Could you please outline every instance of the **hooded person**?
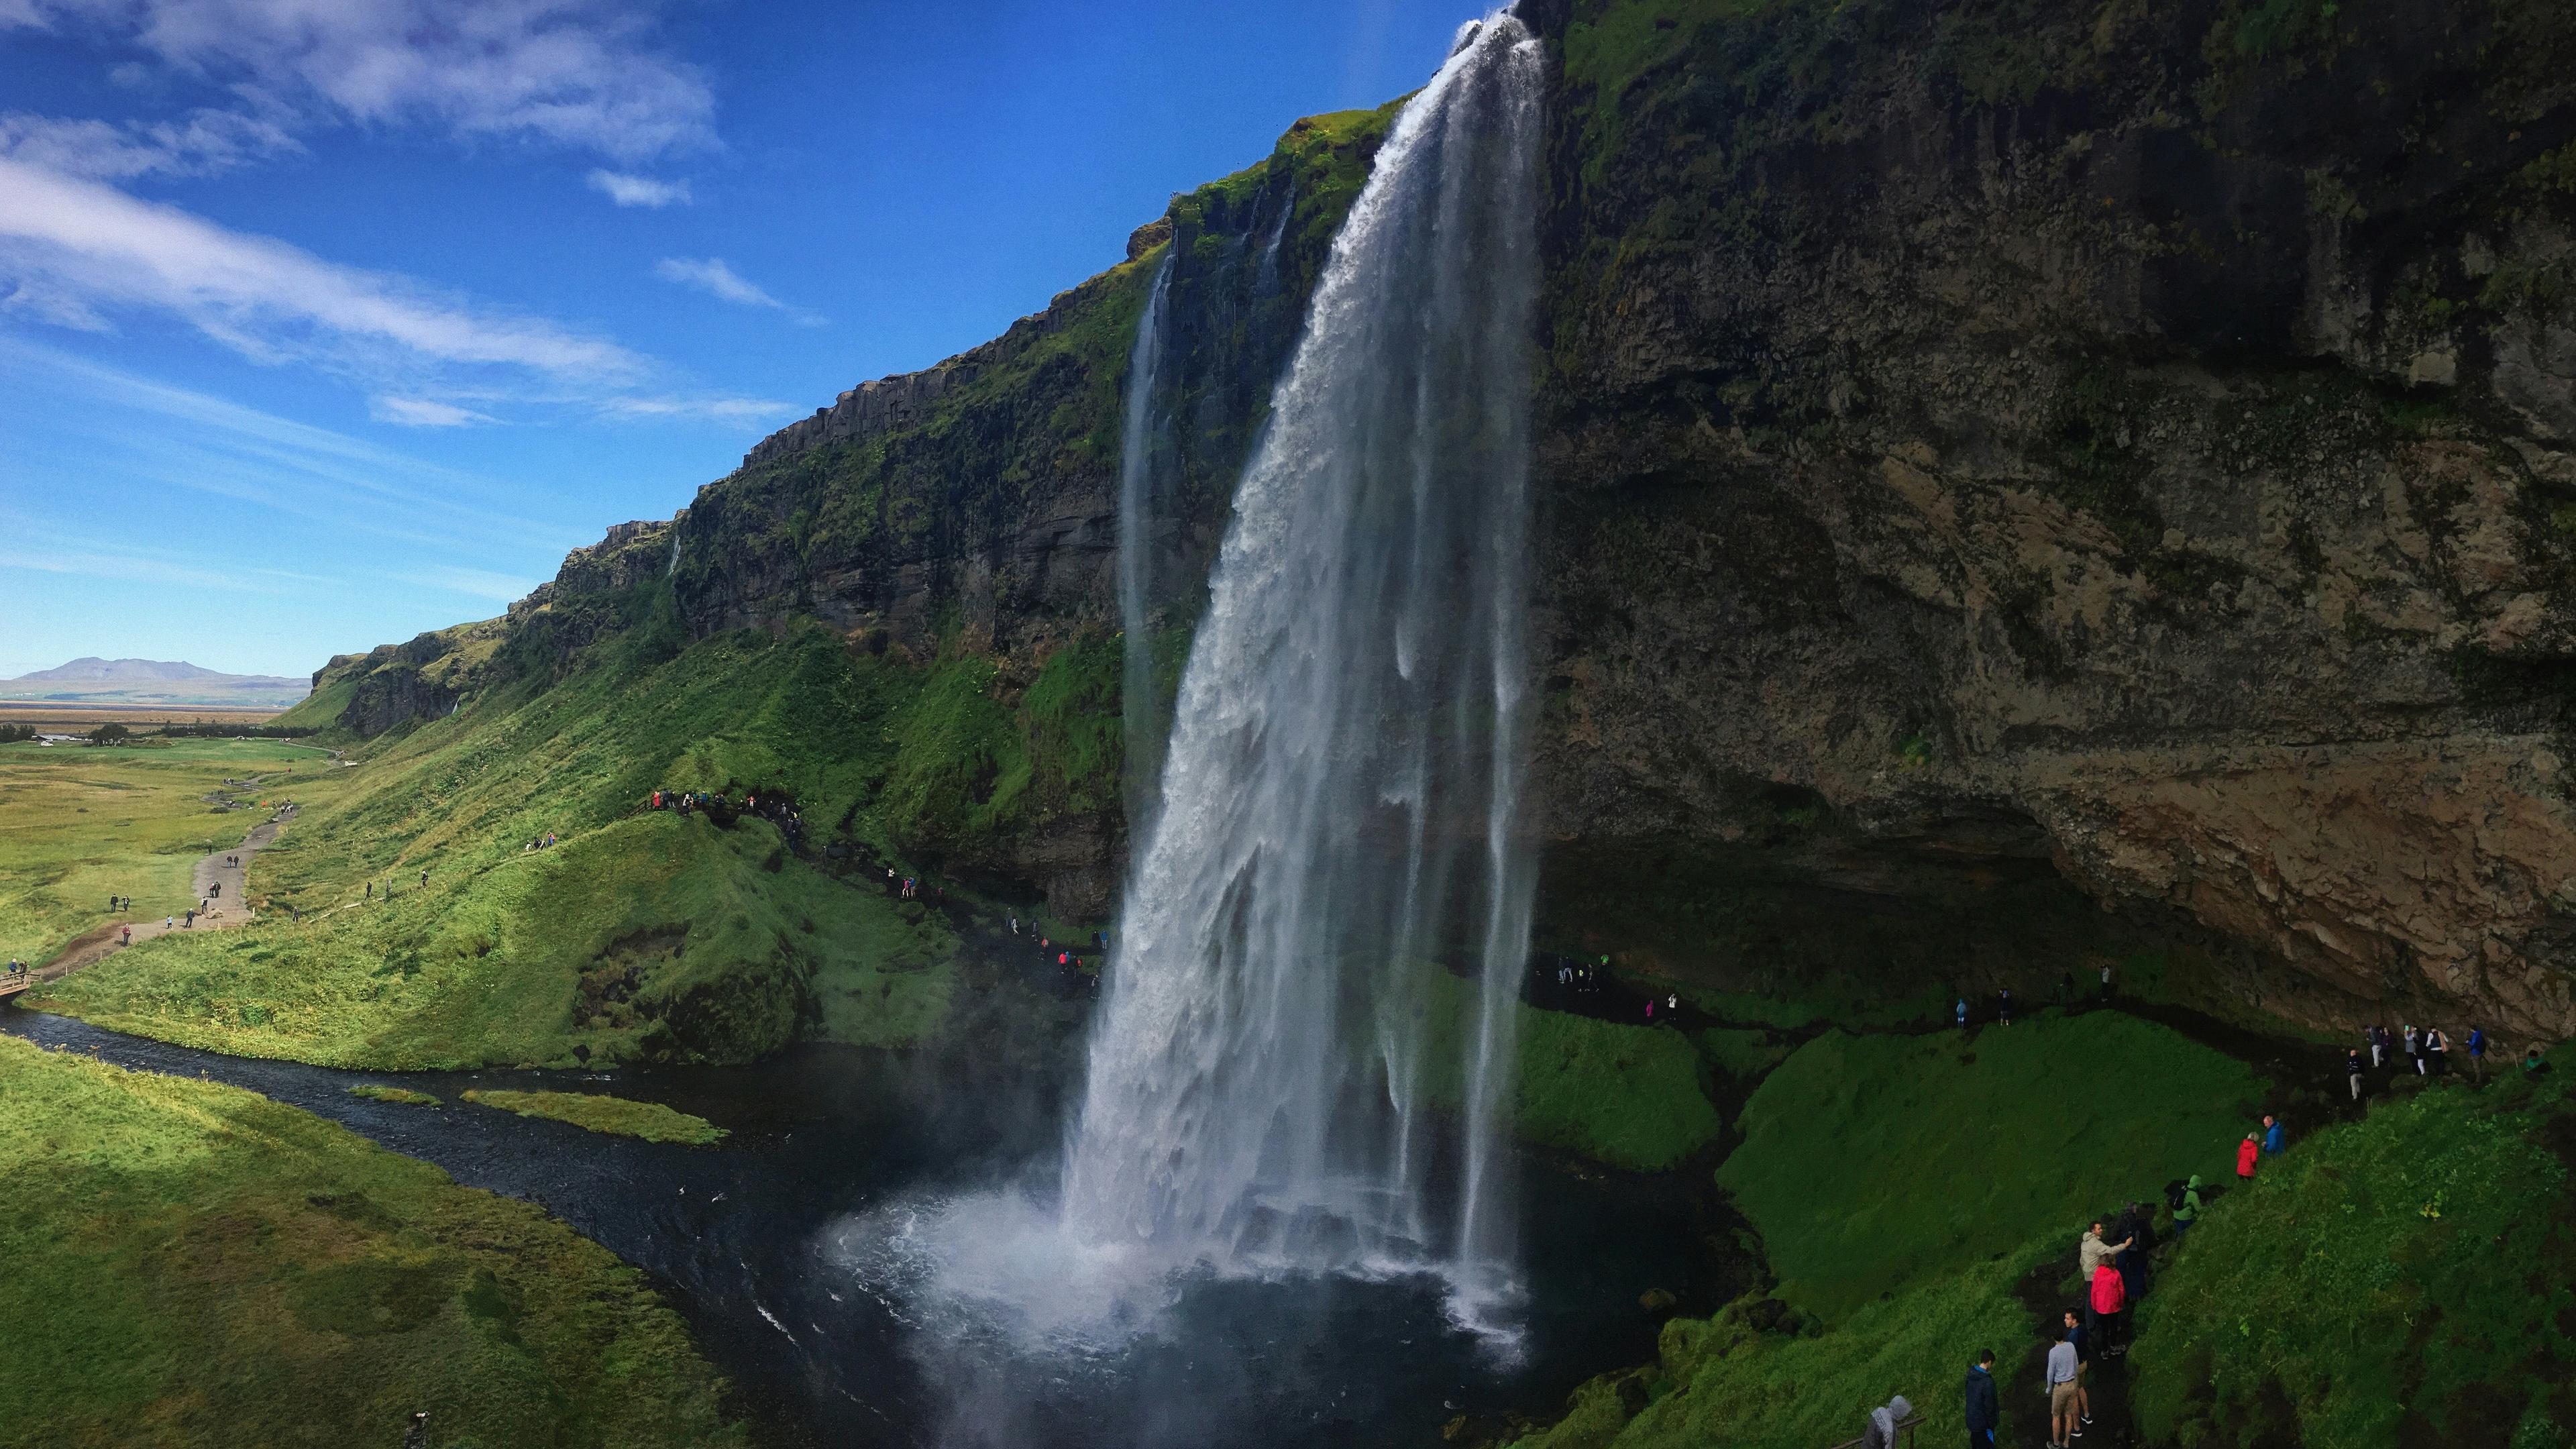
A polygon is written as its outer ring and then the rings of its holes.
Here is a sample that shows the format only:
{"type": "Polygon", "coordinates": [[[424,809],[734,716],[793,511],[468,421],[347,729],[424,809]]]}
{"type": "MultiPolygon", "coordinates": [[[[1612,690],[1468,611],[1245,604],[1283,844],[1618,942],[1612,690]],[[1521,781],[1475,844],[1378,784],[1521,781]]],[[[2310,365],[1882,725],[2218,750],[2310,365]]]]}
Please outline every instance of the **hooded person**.
{"type": "Polygon", "coordinates": [[[1887,1404],[1872,1411],[1867,1432],[1863,1437],[1863,1449],[1897,1449],[1897,1429],[1913,1413],[1910,1401],[1902,1395],[1896,1395],[1887,1404]]]}
{"type": "Polygon", "coordinates": [[[2202,1179],[2195,1173],[2189,1179],[2172,1211],[2173,1223],[2177,1242],[2195,1221],[2202,1205],[2199,1191],[2202,1186],[2202,1179]]]}

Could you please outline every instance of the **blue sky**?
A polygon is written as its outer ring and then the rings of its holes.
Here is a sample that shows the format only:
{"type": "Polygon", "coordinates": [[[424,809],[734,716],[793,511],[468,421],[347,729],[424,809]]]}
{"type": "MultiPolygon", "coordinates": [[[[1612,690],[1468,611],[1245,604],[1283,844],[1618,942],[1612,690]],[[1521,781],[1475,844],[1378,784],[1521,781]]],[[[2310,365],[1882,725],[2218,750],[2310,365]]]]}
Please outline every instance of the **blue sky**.
{"type": "Polygon", "coordinates": [[[923,366],[982,341],[1122,255],[1125,236],[1179,191],[1256,161],[1296,116],[1381,102],[1426,80],[1477,0],[1322,0],[1300,7],[1242,3],[617,5],[564,0],[0,0],[0,678],[87,654],[179,659],[237,672],[304,674],[329,656],[496,612],[614,521],[668,515],[762,435],[864,379],[923,366]]]}

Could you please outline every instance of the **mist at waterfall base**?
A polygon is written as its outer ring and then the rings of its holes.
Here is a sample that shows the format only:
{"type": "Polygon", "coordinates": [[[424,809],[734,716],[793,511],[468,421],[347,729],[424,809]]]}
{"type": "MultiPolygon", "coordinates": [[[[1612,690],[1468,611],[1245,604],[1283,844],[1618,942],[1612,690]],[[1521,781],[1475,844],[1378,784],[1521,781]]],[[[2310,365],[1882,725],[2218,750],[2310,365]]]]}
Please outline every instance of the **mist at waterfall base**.
{"type": "MultiPolygon", "coordinates": [[[[1278,1388],[1364,1321],[1411,1326],[1392,1352],[1506,1364],[1520,1351],[1524,1311],[1507,1121],[1514,1007],[1528,940],[1533,861],[1519,821],[1526,750],[1527,432],[1543,50],[1506,14],[1464,27],[1448,61],[1396,120],[1325,262],[1298,342],[1237,492],[1149,798],[1130,799],[1141,832],[1082,1090],[1061,1157],[996,1190],[885,1205],[838,1226],[827,1256],[897,1305],[917,1329],[906,1348],[951,1395],[948,1443],[999,1444],[1096,1437],[1105,1378],[1129,1420],[1107,1443],[1206,1443],[1212,1433],[1301,1438],[1278,1414],[1292,1402],[1320,1426],[1337,1406],[1278,1388]]],[[[1138,541],[1154,526],[1152,370],[1169,266],[1155,276],[1131,363],[1120,595],[1134,642],[1151,585],[1138,541]]]]}

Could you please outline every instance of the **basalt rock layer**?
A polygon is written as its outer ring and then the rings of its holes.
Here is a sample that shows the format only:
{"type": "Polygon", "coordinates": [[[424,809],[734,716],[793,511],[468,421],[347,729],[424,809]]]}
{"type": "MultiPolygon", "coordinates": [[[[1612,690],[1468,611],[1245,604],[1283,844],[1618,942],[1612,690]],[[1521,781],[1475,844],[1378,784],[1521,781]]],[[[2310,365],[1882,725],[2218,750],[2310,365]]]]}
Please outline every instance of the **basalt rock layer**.
{"type": "MultiPolygon", "coordinates": [[[[2325,1026],[2420,1012],[2527,1036],[2576,1032],[2576,811],[2566,791],[2576,666],[2576,19],[2539,0],[2208,0],[2176,6],[1908,0],[1530,0],[1555,57],[1539,395],[1538,819],[1550,843],[1545,932],[1687,982],[1789,991],[1820,975],[1875,993],[2022,984],[2176,945],[2201,997],[2325,1026]]],[[[1056,652],[1116,628],[1114,513],[1123,364],[1155,267],[1173,266],[1164,375],[1180,483],[1154,575],[1202,578],[1306,294],[1392,110],[1301,122],[1263,165],[1180,198],[1108,271],[996,340],[926,373],[869,384],[766,441],[673,522],[624,526],[516,608],[484,673],[544,671],[613,632],[702,636],[817,617],[879,656],[989,659],[988,697],[1008,710],[1056,652]]],[[[935,845],[953,862],[1042,882],[1068,911],[1104,911],[1126,849],[1112,789],[1072,816],[935,845]]],[[[1190,589],[1163,600],[1161,627],[1182,638],[1198,603],[1190,589]]]]}

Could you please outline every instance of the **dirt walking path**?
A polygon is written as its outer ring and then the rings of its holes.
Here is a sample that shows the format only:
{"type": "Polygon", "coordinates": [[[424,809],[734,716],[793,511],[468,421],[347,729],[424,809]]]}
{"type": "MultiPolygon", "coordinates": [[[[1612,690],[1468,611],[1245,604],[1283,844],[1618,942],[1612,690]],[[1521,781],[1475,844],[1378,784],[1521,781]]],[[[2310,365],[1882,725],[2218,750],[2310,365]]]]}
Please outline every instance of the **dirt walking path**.
{"type": "MultiPolygon", "coordinates": [[[[277,836],[284,823],[294,818],[296,807],[287,804],[249,832],[239,844],[206,855],[196,862],[191,876],[195,898],[213,903],[210,913],[196,917],[193,926],[176,923],[186,918],[133,918],[123,915],[75,938],[51,960],[35,969],[38,981],[51,981],[94,963],[126,947],[175,930],[214,930],[244,924],[257,917],[247,902],[246,877],[251,860],[277,836]]],[[[257,789],[264,777],[254,777],[205,797],[212,802],[234,791],[257,789]]]]}

